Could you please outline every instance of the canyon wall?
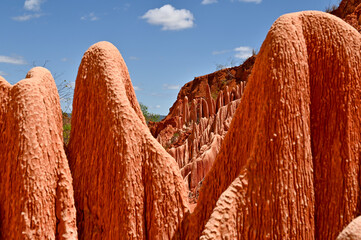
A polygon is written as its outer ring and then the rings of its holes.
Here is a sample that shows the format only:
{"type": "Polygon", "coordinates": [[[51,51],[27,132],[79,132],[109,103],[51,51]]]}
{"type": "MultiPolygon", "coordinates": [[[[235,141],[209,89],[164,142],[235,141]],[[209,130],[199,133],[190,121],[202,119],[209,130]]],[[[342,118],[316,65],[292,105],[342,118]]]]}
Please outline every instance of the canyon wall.
{"type": "Polygon", "coordinates": [[[176,160],[188,187],[190,199],[191,203],[196,204],[198,193],[202,181],[210,169],[221,146],[223,139],[227,132],[231,121],[240,101],[242,95],[246,86],[246,81],[252,69],[256,57],[252,56],[241,65],[237,67],[227,68],[196,78],[182,87],[176,100],[165,119],[158,123],[150,123],[149,126],[151,132],[167,151],[176,160]]]}

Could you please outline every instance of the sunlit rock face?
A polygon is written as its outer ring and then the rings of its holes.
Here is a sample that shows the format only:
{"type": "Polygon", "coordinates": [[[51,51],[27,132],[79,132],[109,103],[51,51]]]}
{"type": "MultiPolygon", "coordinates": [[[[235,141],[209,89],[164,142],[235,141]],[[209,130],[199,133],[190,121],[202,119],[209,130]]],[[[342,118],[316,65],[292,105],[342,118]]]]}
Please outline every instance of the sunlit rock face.
{"type": "Polygon", "coordinates": [[[324,13],[311,11],[284,15],[273,24],[261,48],[246,88],[219,153],[211,170],[204,180],[197,206],[186,224],[187,239],[259,239],[335,239],[345,226],[357,216],[360,179],[359,169],[360,161],[360,127],[361,115],[360,111],[361,41],[360,34],[352,27],[338,18],[324,13]]]}
{"type": "Polygon", "coordinates": [[[160,122],[150,123],[149,126],[152,133],[172,157],[174,157],[182,171],[182,175],[188,187],[190,199],[193,206],[196,203],[198,194],[202,181],[212,166],[224,138],[229,128],[230,123],[239,104],[242,95],[246,86],[246,81],[250,73],[256,56],[252,56],[239,66],[230,68],[226,68],[204,76],[197,77],[192,81],[184,85],[181,89],[176,100],[165,119],[160,122]]]}
{"type": "Polygon", "coordinates": [[[0,76],[0,239],[78,239],[114,239],[360,239],[360,204],[361,80],[361,34],[347,23],[332,15],[314,11],[283,15],[272,26],[261,48],[246,86],[244,82],[224,87],[214,97],[211,84],[201,84],[205,96],[185,95],[178,99],[172,109],[171,116],[155,128],[159,142],[150,133],[137,101],[127,68],[118,50],[109,42],[100,42],[90,47],[83,57],[77,77],[72,116],[71,134],[66,157],[63,142],[60,103],[55,84],[49,71],[39,67],[31,70],[26,78],[13,86],[0,76]],[[188,208],[188,188],[197,188],[200,194],[191,214],[188,208]],[[181,129],[181,135],[166,149],[159,143],[181,129]]]}
{"type": "Polygon", "coordinates": [[[76,212],[74,204],[72,180],[69,167],[63,147],[62,122],[59,98],[55,83],[49,71],[43,68],[37,67],[30,70],[25,79],[12,86],[0,77],[0,185],[0,239],[77,239],[76,218],[76,212]]]}
{"type": "Polygon", "coordinates": [[[188,211],[188,204],[186,194],[186,188],[176,162],[152,136],[146,124],[135,95],[129,76],[127,68],[119,51],[111,44],[107,42],[99,42],[89,48],[84,55],[79,68],[74,96],[71,133],[68,156],[74,181],[75,197],[79,235],[80,239],[169,239],[181,237],[180,232],[180,225],[184,216],[188,211]]]}

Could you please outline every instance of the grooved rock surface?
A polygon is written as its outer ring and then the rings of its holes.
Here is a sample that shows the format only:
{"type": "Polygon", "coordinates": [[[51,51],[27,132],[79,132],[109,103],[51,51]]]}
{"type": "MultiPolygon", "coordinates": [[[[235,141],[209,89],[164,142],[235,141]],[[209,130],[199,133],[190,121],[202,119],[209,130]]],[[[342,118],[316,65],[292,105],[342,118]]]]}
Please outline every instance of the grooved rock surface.
{"type": "Polygon", "coordinates": [[[309,11],[284,15],[273,24],[260,50],[246,89],[218,155],[212,168],[204,180],[196,208],[185,224],[186,239],[258,239],[335,239],[345,226],[355,218],[359,211],[357,204],[360,197],[360,148],[361,94],[360,90],[361,62],[361,36],[355,29],[338,18],[322,12],[309,11]]]}
{"type": "Polygon", "coordinates": [[[177,99],[171,108],[168,115],[162,121],[154,123],[150,122],[149,127],[153,135],[176,160],[181,170],[189,191],[189,197],[192,204],[196,203],[200,186],[203,179],[211,167],[219,150],[224,136],[227,132],[231,121],[245,87],[247,79],[251,71],[256,58],[255,55],[247,59],[242,65],[223,69],[210,74],[198,77],[184,85],[178,94],[177,99]]]}
{"type": "Polygon", "coordinates": [[[167,150],[170,155],[174,157],[182,171],[182,175],[185,179],[189,190],[189,195],[192,203],[196,203],[198,192],[201,182],[208,172],[213,163],[222,143],[223,139],[227,132],[231,121],[238,106],[247,82],[241,82],[231,89],[226,86],[223,90],[219,90],[216,100],[211,95],[210,86],[205,85],[205,98],[194,98],[190,103],[186,95],[183,100],[176,101],[174,111],[174,116],[156,125],[162,129],[158,134],[157,139],[167,150]]]}
{"type": "Polygon", "coordinates": [[[182,176],[184,177],[188,176],[186,180],[188,184],[189,189],[193,191],[202,179],[206,176],[214,161],[222,143],[223,139],[229,128],[233,116],[241,100],[237,99],[222,107],[216,112],[218,113],[211,116],[200,118],[198,123],[194,122],[190,123],[189,128],[189,135],[187,135],[185,139],[180,138],[170,147],[168,151],[176,160],[182,172],[182,176]]]}
{"type": "MultiPolygon", "coordinates": [[[[190,104],[194,99],[198,101],[203,98],[209,102],[218,96],[221,91],[225,91],[226,86],[230,89],[235,88],[243,82],[246,82],[251,71],[256,58],[256,56],[252,56],[245,61],[242,65],[234,67],[222,69],[213,73],[198,77],[196,77],[191,81],[185,84],[180,90],[178,94],[177,99],[173,105],[170,109],[168,114],[165,119],[160,122],[156,123],[151,123],[149,127],[154,137],[158,139],[158,135],[162,132],[162,130],[172,123],[174,118],[182,117],[179,115],[184,115],[178,109],[183,103],[185,97],[187,97],[190,104]]],[[[177,126],[175,126],[172,124],[173,128],[177,126]]],[[[240,97],[238,95],[237,99],[240,97]]],[[[182,126],[177,127],[179,128],[182,126]]]]}
{"type": "Polygon", "coordinates": [[[77,212],[79,235],[79,239],[175,239],[180,237],[180,224],[183,218],[188,211],[188,205],[185,186],[178,167],[175,161],[153,137],[147,127],[134,93],[127,68],[119,52],[110,42],[99,42],[89,48],[84,55],[78,71],[73,105],[72,126],[68,155],[74,181],[75,197],[77,212]]]}
{"type": "Polygon", "coordinates": [[[61,108],[55,83],[49,71],[43,68],[37,67],[30,70],[25,79],[12,86],[0,77],[0,186],[0,239],[77,239],[76,217],[73,195],[72,179],[63,146],[61,108]]]}

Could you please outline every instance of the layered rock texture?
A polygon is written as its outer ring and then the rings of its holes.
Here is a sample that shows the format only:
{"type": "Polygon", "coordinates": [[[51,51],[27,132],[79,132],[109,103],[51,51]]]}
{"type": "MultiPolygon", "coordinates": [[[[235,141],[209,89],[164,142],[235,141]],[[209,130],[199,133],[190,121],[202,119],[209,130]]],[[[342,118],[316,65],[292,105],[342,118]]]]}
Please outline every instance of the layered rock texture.
{"type": "MultiPolygon", "coordinates": [[[[240,101],[240,97],[243,93],[246,84],[242,82],[231,91],[226,87],[224,92],[221,90],[216,101],[210,97],[205,99],[201,98],[193,99],[192,103],[190,107],[186,96],[182,104],[178,108],[180,117],[174,117],[180,121],[182,121],[175,130],[171,142],[174,141],[168,148],[168,152],[175,158],[182,172],[182,176],[186,179],[190,190],[196,188],[201,180],[205,177],[212,165],[219,150],[224,137],[228,131],[231,121],[240,101]],[[185,116],[184,122],[181,118],[185,116]]],[[[162,137],[158,139],[162,143],[162,137]]],[[[165,142],[166,146],[170,142],[165,142]]]]}
{"type": "MultiPolygon", "coordinates": [[[[240,84],[246,82],[248,77],[251,72],[255,60],[255,56],[252,56],[239,66],[230,68],[226,68],[204,76],[197,77],[183,86],[178,94],[176,102],[174,103],[165,119],[157,123],[151,123],[149,127],[154,137],[158,139],[165,135],[164,131],[168,126],[172,126],[174,128],[181,128],[184,126],[179,126],[180,122],[185,121],[182,108],[185,97],[187,97],[189,106],[187,107],[191,109],[191,105],[194,99],[199,103],[202,99],[206,99],[207,103],[211,100],[216,101],[219,94],[227,89],[234,89],[238,86],[240,88],[240,84]],[[182,121],[178,121],[178,117],[182,119],[182,121]]],[[[170,139],[161,139],[165,141],[170,139]]]]}
{"type": "MultiPolygon", "coordinates": [[[[215,117],[221,106],[227,105],[233,100],[238,99],[242,96],[231,96],[232,92],[237,92],[236,87],[240,88],[245,84],[254,64],[256,56],[252,56],[241,65],[237,67],[223,69],[214,73],[199,77],[188,83],[183,86],[178,95],[177,99],[166,118],[162,121],[158,123],[150,123],[150,129],[153,135],[167,150],[177,161],[189,188],[195,195],[202,180],[212,165],[218,152],[224,136],[226,134],[235,109],[238,105],[239,101],[233,104],[231,108],[227,107],[227,111],[222,110],[222,117],[215,117]],[[214,132],[216,128],[222,132],[214,132]],[[228,97],[225,93],[230,92],[228,97]],[[233,89],[233,91],[227,91],[228,89],[233,89]],[[199,138],[195,138],[198,134],[199,138]]],[[[338,8],[332,11],[333,14],[343,19],[359,31],[361,31],[361,0],[343,0],[338,8]]]]}
{"type": "Polygon", "coordinates": [[[0,186],[0,239],[77,239],[76,217],[73,195],[72,179],[63,146],[62,125],[62,119],[59,98],[55,83],[49,71],[38,67],[30,70],[25,79],[12,86],[0,77],[0,186]]]}
{"type": "Polygon", "coordinates": [[[338,8],[332,11],[331,13],[341,18],[352,26],[360,32],[361,32],[361,0],[342,0],[338,8]]]}
{"type": "Polygon", "coordinates": [[[126,65],[117,49],[111,44],[107,42],[101,42],[94,45],[85,53],[79,68],[74,96],[71,134],[68,153],[71,170],[73,175],[79,234],[80,239],[175,239],[181,237],[179,229],[183,218],[188,211],[187,203],[186,188],[176,162],[152,136],[148,129],[135,96],[126,65]]]}
{"type": "Polygon", "coordinates": [[[188,83],[183,86],[179,93],[176,101],[170,110],[170,112],[164,120],[158,123],[150,123],[150,129],[152,133],[157,139],[175,159],[181,169],[182,174],[190,191],[191,202],[196,203],[199,188],[203,179],[210,169],[221,146],[223,139],[227,132],[231,121],[238,106],[246,85],[246,80],[251,72],[256,56],[252,56],[239,66],[220,70],[214,73],[199,77],[188,83]]]}
{"type": "Polygon", "coordinates": [[[262,46],[240,103],[213,167],[204,180],[196,208],[188,220],[187,239],[259,239],[335,239],[345,226],[359,214],[360,156],[360,137],[361,105],[360,101],[361,51],[361,36],[354,28],[332,15],[319,12],[302,12],[282,16],[272,26],[262,46]]]}

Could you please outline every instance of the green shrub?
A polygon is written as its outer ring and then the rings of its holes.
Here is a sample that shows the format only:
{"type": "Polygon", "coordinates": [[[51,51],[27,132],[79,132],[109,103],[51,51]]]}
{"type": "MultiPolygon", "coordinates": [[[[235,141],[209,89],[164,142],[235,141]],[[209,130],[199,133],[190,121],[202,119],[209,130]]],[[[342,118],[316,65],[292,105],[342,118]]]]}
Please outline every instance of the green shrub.
{"type": "Polygon", "coordinates": [[[146,122],[149,123],[150,121],[155,122],[161,121],[160,120],[160,115],[152,113],[149,113],[148,111],[148,107],[145,105],[141,103],[139,103],[140,105],[140,107],[144,117],[145,117],[146,122]]]}
{"type": "Polygon", "coordinates": [[[68,113],[64,112],[62,113],[63,127],[63,140],[64,144],[68,144],[70,136],[71,126],[71,119],[68,113]]]}

